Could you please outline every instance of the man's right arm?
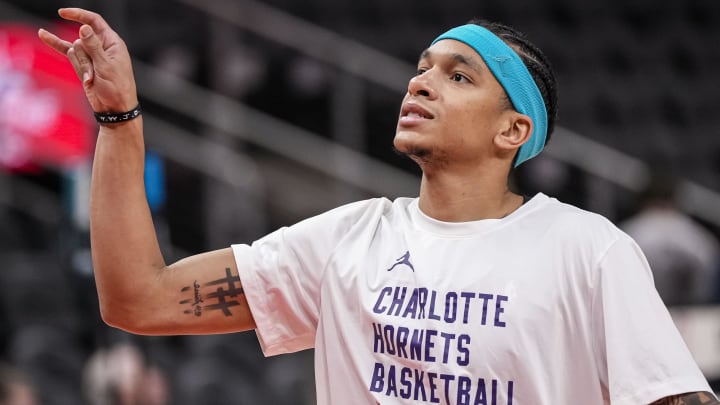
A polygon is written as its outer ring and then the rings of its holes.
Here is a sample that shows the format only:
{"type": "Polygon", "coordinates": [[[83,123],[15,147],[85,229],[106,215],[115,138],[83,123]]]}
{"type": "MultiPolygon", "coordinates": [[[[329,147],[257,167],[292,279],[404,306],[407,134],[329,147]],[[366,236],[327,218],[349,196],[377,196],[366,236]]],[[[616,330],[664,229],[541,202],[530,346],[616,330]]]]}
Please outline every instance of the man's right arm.
{"type": "MultiPolygon", "coordinates": [[[[145,151],[144,147],[142,117],[121,123],[100,125],[93,166],[90,202],[91,245],[95,276],[103,319],[109,324],[131,332],[143,334],[193,334],[230,332],[251,329],[255,327],[239,278],[232,251],[228,248],[193,256],[168,266],[164,260],[159,246],[145,192],[143,177],[145,151]]],[[[83,85],[90,105],[97,112],[126,112],[136,107],[138,102],[129,54],[123,41],[99,15],[82,9],[71,8],[60,10],[61,17],[81,24],[80,38],[73,43],[67,42],[44,30],[38,32],[41,40],[62,54],[67,55],[83,85]]]]}

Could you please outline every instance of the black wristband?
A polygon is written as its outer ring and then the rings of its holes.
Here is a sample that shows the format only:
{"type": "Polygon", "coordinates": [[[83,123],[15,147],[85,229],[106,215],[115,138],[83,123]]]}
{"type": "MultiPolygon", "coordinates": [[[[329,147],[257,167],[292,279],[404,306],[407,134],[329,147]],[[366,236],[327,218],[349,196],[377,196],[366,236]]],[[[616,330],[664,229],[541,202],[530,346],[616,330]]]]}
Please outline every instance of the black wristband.
{"type": "Polygon", "coordinates": [[[131,110],[123,113],[102,113],[94,112],[94,115],[97,122],[101,124],[110,124],[123,122],[131,120],[140,116],[141,114],[141,109],[139,103],[138,106],[131,110]]]}

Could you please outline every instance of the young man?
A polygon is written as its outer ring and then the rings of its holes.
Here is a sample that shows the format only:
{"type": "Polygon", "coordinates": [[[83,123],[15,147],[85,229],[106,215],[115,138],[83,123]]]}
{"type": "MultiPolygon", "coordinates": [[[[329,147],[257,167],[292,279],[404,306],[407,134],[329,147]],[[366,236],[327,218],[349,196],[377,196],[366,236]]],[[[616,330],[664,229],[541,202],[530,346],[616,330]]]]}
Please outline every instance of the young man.
{"type": "Polygon", "coordinates": [[[265,354],[272,355],[314,347],[319,404],[431,403],[454,404],[718,404],[680,337],[655,290],[647,263],[633,241],[604,219],[540,194],[527,201],[507,189],[510,168],[540,153],[555,117],[554,79],[543,54],[512,29],[494,24],[457,27],[440,36],[423,52],[401,107],[394,145],[423,168],[420,198],[376,199],[349,204],[272,233],[254,243],[202,254],[166,266],[158,246],[142,185],[143,155],[142,123],[129,56],[124,43],[99,15],[79,9],[62,9],[61,17],[81,23],[79,39],[70,44],[41,29],[40,39],[69,58],[83,82],[90,103],[101,122],[94,165],[91,198],[91,236],[97,286],[104,320],[111,325],[140,334],[186,334],[231,332],[255,329],[265,354]]]}

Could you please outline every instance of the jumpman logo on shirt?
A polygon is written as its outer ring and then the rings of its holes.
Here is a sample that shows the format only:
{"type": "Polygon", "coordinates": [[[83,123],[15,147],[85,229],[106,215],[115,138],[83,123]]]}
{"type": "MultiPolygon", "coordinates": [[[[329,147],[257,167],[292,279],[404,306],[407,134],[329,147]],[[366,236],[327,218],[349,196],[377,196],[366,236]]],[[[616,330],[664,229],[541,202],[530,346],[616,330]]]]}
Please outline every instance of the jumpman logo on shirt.
{"type": "Polygon", "coordinates": [[[400,258],[396,259],[396,263],[395,263],[386,271],[390,271],[392,270],[396,267],[400,265],[404,265],[408,266],[414,273],[414,267],[410,261],[410,255],[409,251],[405,251],[407,252],[402,256],[400,258]]]}

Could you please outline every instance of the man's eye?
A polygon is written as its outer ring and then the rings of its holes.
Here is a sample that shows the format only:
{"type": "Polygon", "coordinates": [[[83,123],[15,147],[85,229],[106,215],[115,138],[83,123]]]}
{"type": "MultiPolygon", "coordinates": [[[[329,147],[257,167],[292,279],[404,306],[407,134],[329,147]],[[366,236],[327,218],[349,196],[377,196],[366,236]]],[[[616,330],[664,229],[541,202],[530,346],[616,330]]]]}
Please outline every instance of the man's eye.
{"type": "Polygon", "coordinates": [[[418,76],[423,74],[428,70],[425,68],[418,68],[416,72],[417,77],[418,76]]]}
{"type": "Polygon", "coordinates": [[[451,80],[458,82],[469,82],[469,79],[464,75],[459,73],[455,73],[451,76],[451,80]]]}

